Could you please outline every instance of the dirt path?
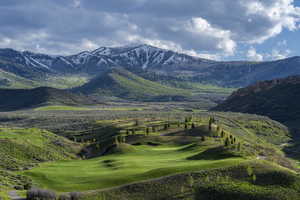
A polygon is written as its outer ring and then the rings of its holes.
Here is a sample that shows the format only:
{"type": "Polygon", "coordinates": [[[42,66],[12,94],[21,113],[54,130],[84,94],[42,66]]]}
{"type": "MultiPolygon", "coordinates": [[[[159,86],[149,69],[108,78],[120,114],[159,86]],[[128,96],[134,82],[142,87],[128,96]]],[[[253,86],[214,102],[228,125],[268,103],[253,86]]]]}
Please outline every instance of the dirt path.
{"type": "Polygon", "coordinates": [[[25,198],[20,197],[17,193],[17,191],[13,190],[14,191],[9,191],[8,194],[11,200],[25,200],[25,198]]]}

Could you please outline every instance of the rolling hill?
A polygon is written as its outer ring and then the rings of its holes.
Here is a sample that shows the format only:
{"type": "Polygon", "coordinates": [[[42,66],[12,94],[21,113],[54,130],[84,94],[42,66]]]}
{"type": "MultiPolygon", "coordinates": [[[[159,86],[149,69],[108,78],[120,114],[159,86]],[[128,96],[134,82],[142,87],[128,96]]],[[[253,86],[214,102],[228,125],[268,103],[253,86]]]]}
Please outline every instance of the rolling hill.
{"type": "Polygon", "coordinates": [[[109,70],[80,87],[74,89],[74,91],[82,93],[87,95],[100,96],[112,96],[124,99],[132,100],[153,101],[175,101],[182,100],[186,99],[191,96],[190,92],[185,90],[163,85],[157,82],[150,81],[145,79],[122,68],[114,68],[109,70]]]}
{"type": "Polygon", "coordinates": [[[46,87],[40,87],[33,89],[0,89],[0,111],[10,111],[19,109],[23,109],[36,107],[46,105],[83,105],[96,104],[97,102],[85,96],[81,95],[74,94],[65,90],[58,89],[46,87]]]}
{"type": "Polygon", "coordinates": [[[212,110],[224,111],[241,112],[246,113],[250,113],[268,116],[273,119],[285,123],[293,123],[299,122],[300,114],[300,107],[299,103],[300,99],[300,76],[292,76],[282,79],[276,79],[268,81],[258,82],[258,83],[245,88],[240,89],[232,94],[227,100],[216,107],[212,110]]]}
{"type": "Polygon", "coordinates": [[[30,180],[25,177],[15,174],[16,171],[32,168],[42,162],[58,160],[66,160],[77,159],[77,153],[81,150],[81,146],[64,138],[47,131],[34,128],[25,129],[19,128],[0,128],[0,143],[1,147],[0,154],[0,188],[7,187],[13,187],[23,189],[32,184],[30,180]]]}

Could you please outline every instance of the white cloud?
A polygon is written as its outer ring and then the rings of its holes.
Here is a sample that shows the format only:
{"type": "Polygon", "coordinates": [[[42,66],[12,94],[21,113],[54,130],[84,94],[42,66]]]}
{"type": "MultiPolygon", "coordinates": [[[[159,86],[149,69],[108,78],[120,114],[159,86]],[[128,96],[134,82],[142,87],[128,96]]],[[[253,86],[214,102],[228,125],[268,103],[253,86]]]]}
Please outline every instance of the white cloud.
{"type": "MultiPolygon", "coordinates": [[[[105,1],[93,0],[76,0],[54,1],[47,0],[43,1],[28,0],[24,3],[13,4],[6,6],[0,6],[0,47],[34,50],[41,49],[46,52],[53,53],[63,52],[67,54],[76,53],[82,50],[88,50],[92,48],[97,48],[97,45],[104,46],[121,45],[131,43],[145,43],[194,55],[209,58],[223,57],[235,55],[240,45],[245,45],[246,49],[257,43],[261,44],[270,38],[278,35],[284,30],[294,31],[299,29],[300,8],[295,6],[292,0],[212,0],[208,1],[190,0],[124,0],[120,1],[114,0],[105,1]],[[70,6],[74,7],[79,9],[70,9],[70,6]]],[[[260,61],[264,56],[250,49],[248,54],[260,61]]]]}
{"type": "Polygon", "coordinates": [[[256,29],[260,31],[258,35],[252,35],[247,42],[252,43],[261,43],[268,39],[277,35],[281,33],[284,28],[286,28],[291,31],[294,31],[298,29],[298,24],[300,20],[300,8],[293,5],[294,0],[263,0],[265,1],[257,0],[241,0],[241,3],[243,3],[247,11],[245,15],[261,21],[257,21],[257,25],[256,29]]]}
{"type": "Polygon", "coordinates": [[[83,49],[92,50],[97,49],[95,48],[99,47],[97,44],[87,39],[83,39],[81,45],[83,49]]]}
{"type": "Polygon", "coordinates": [[[251,61],[263,61],[264,58],[263,55],[260,54],[255,51],[257,50],[253,47],[251,47],[248,51],[246,57],[247,55],[247,58],[251,61]]]}
{"type": "Polygon", "coordinates": [[[202,18],[198,17],[197,18],[193,18],[185,24],[185,30],[193,34],[194,34],[200,38],[205,38],[208,40],[212,40],[216,42],[215,47],[220,50],[228,54],[229,55],[233,55],[235,51],[236,45],[235,40],[234,42],[231,38],[231,32],[228,30],[224,30],[214,27],[206,20],[202,18]]]}
{"type": "Polygon", "coordinates": [[[214,60],[219,60],[223,55],[216,54],[202,53],[198,53],[197,51],[193,50],[186,50],[181,47],[178,43],[176,43],[169,41],[156,40],[146,39],[136,35],[128,35],[127,38],[127,42],[130,43],[142,43],[157,47],[164,49],[170,49],[179,53],[183,53],[192,56],[197,57],[214,60]]]}
{"type": "Polygon", "coordinates": [[[279,51],[281,50],[273,49],[271,53],[272,54],[268,54],[268,58],[270,58],[272,60],[278,60],[287,58],[291,53],[292,52],[288,49],[284,50],[279,51]]]}

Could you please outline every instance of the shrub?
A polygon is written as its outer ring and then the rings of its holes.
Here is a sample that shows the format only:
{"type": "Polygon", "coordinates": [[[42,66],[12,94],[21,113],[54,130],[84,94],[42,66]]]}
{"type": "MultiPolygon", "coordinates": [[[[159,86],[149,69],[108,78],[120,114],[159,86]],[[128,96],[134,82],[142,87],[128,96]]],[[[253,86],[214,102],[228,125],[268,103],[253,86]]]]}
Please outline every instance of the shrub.
{"type": "Polygon", "coordinates": [[[61,194],[58,199],[59,200],[70,200],[71,199],[69,195],[65,194],[61,194]]]}
{"type": "Polygon", "coordinates": [[[35,188],[28,190],[27,193],[27,200],[55,200],[56,198],[56,194],[52,191],[46,190],[35,188]]]}
{"type": "Polygon", "coordinates": [[[81,196],[82,195],[78,192],[72,192],[68,195],[70,195],[70,200],[79,200],[81,196]]]}

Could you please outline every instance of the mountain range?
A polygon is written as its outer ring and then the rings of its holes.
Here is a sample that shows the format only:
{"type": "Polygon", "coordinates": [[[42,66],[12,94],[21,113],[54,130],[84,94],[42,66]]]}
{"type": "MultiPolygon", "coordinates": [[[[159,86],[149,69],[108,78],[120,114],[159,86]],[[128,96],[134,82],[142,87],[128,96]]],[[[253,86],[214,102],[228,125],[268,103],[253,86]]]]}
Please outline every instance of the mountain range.
{"type": "MultiPolygon", "coordinates": [[[[283,77],[291,75],[300,74],[300,57],[294,57],[276,61],[262,62],[249,62],[245,61],[227,62],[221,62],[199,58],[147,45],[136,45],[138,46],[114,47],[102,47],[93,51],[85,51],[74,55],[66,56],[53,56],[25,51],[22,52],[11,49],[0,49],[0,70],[10,74],[33,81],[39,81],[44,78],[54,76],[87,75],[89,78],[94,77],[109,69],[116,67],[122,67],[134,73],[136,72],[145,71],[153,72],[160,75],[165,75],[195,82],[214,84],[221,86],[232,87],[243,87],[258,81],[283,77]]],[[[2,75],[2,85],[9,85],[9,77],[5,82],[5,76],[2,75]]]]}
{"type": "Polygon", "coordinates": [[[218,102],[228,96],[234,89],[247,86],[262,80],[267,80],[300,74],[300,57],[294,57],[281,60],[264,62],[250,62],[246,61],[222,62],[195,57],[143,44],[142,45],[119,47],[102,47],[92,51],[86,51],[73,55],[65,56],[40,54],[27,51],[18,51],[11,49],[0,49],[0,88],[10,88],[15,89],[43,87],[51,87],[63,89],[70,89],[85,94],[89,91],[88,95],[92,94],[111,95],[121,98],[133,100],[145,100],[162,99],[184,99],[191,94],[203,98],[211,98],[218,102]]]}

